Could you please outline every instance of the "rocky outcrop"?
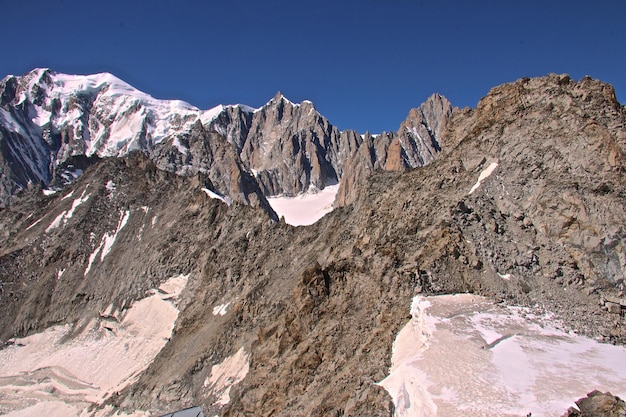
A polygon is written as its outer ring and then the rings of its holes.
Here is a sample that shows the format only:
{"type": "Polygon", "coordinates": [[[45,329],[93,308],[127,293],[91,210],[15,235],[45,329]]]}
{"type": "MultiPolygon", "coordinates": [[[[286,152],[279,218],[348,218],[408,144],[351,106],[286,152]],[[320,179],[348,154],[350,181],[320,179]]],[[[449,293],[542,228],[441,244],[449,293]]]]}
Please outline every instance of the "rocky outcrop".
{"type": "Polygon", "coordinates": [[[317,111],[310,101],[299,104],[292,103],[278,92],[266,105],[244,116],[241,110],[226,109],[208,126],[227,137],[238,149],[242,160],[255,175],[266,195],[295,195],[311,188],[323,189],[327,184],[343,183],[336,205],[345,205],[352,201],[349,196],[353,194],[357,184],[367,177],[376,169],[399,171],[428,164],[433,161],[441,150],[439,140],[452,111],[452,106],[445,98],[437,94],[431,97],[420,107],[411,111],[397,133],[384,133],[375,137],[367,133],[363,136],[351,130],[341,132],[317,111]]]}
{"type": "Polygon", "coordinates": [[[256,174],[267,196],[279,194],[294,195],[306,190],[310,187],[323,188],[328,183],[337,183],[340,177],[343,163],[337,156],[339,152],[339,131],[318,113],[311,102],[306,101],[299,105],[291,103],[279,93],[273,99],[254,114],[247,140],[241,151],[241,157],[256,174]]]}
{"type": "Polygon", "coordinates": [[[576,403],[578,409],[571,407],[562,417],[622,417],[626,415],[626,403],[618,397],[612,395],[610,392],[604,393],[597,391],[592,391],[584,398],[579,399],[576,403]]]}

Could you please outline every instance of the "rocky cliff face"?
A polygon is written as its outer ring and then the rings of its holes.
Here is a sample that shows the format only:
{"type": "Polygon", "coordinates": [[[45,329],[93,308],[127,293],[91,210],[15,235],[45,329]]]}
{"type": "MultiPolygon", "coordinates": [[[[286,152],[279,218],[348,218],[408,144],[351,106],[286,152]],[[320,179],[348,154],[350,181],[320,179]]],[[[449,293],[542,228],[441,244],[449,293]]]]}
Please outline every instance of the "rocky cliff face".
{"type": "MultiPolygon", "coordinates": [[[[366,134],[353,154],[365,162],[344,165],[343,179],[351,168],[358,180],[347,195],[352,203],[337,209],[312,226],[295,228],[271,220],[264,210],[235,202],[230,207],[203,190],[208,178],[194,175],[183,177],[162,170],[140,153],[123,159],[107,158],[87,168],[77,181],[53,196],[44,196],[34,188],[18,196],[12,205],[0,212],[1,337],[3,341],[60,323],[77,324],[67,339],[77,338],[85,316],[104,323],[100,313],[113,306],[123,313],[169,277],[188,273],[188,283],[178,302],[180,311],[173,333],[151,364],[131,383],[104,397],[97,407],[107,413],[147,410],[159,414],[199,403],[207,415],[335,415],[356,416],[393,415],[391,397],[377,384],[388,372],[394,335],[406,321],[411,298],[418,293],[471,292],[516,305],[541,306],[563,320],[567,328],[614,343],[626,342],[622,310],[607,307],[607,301],[623,299],[626,271],[624,158],[626,142],[626,113],[609,85],[588,78],[576,82],[565,76],[524,79],[495,88],[473,109],[453,110],[437,95],[405,122],[403,140],[400,132],[375,138],[366,134]],[[405,171],[405,163],[389,162],[389,154],[416,141],[418,131],[421,146],[440,155],[424,167],[405,171]],[[227,367],[245,371],[224,397],[227,367]]],[[[228,117],[265,135],[260,122],[252,123],[249,112],[231,109],[228,117]]],[[[220,157],[203,138],[205,126],[194,126],[187,147],[208,146],[214,158],[220,157]]],[[[299,112],[285,103],[271,103],[264,120],[299,112]]],[[[227,139],[234,154],[242,152],[256,159],[253,147],[232,137],[227,139]]]]}
{"type": "MultiPolygon", "coordinates": [[[[351,130],[341,132],[317,111],[310,101],[295,105],[279,93],[264,106],[245,115],[240,110],[233,114],[231,110],[217,118],[210,124],[211,128],[225,135],[238,149],[242,160],[256,176],[265,194],[270,195],[286,194],[292,196],[312,188],[322,189],[327,185],[347,181],[345,194],[356,180],[352,169],[367,177],[374,169],[401,170],[425,165],[433,161],[441,148],[437,140],[452,110],[450,103],[440,95],[435,95],[417,109],[413,109],[396,134],[385,133],[374,138],[370,135],[363,136],[351,130]],[[367,148],[358,152],[364,142],[367,148]]],[[[338,205],[347,204],[348,200],[342,197],[338,205]]]]}
{"type": "Polygon", "coordinates": [[[401,171],[426,165],[434,161],[442,149],[441,142],[449,120],[454,109],[445,97],[435,94],[419,107],[411,110],[409,114],[396,133],[384,133],[374,137],[368,133],[364,136],[362,146],[355,150],[346,164],[345,171],[335,204],[340,206],[349,204],[354,201],[360,185],[376,170],[401,171]]]}

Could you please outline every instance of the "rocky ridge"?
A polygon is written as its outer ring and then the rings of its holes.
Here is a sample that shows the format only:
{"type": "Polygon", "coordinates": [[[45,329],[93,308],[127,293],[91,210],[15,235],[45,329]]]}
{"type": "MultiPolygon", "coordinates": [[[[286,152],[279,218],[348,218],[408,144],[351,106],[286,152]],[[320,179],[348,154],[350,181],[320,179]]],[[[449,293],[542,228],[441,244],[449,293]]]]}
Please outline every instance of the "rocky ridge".
{"type": "MultiPolygon", "coordinates": [[[[2,280],[0,337],[4,341],[60,323],[79,323],[82,317],[98,314],[110,304],[124,309],[170,276],[189,273],[189,282],[181,297],[181,310],[172,337],[138,381],[105,399],[110,411],[150,410],[156,414],[200,404],[207,415],[393,415],[391,397],[377,384],[388,372],[392,344],[398,330],[406,321],[411,298],[416,294],[471,292],[509,303],[554,312],[569,329],[613,343],[626,342],[626,326],[621,311],[609,311],[607,301],[624,298],[626,266],[624,245],[626,113],[609,85],[587,78],[576,82],[566,76],[552,75],[518,81],[495,88],[473,109],[445,111],[446,121],[431,130],[441,149],[437,158],[426,166],[403,172],[356,164],[367,173],[349,193],[352,203],[336,209],[312,226],[296,228],[269,219],[265,211],[236,201],[231,207],[206,195],[203,175],[183,177],[162,170],[142,154],[132,153],[125,159],[107,158],[87,168],[77,181],[55,195],[44,196],[35,188],[17,196],[13,204],[0,212],[0,275],[2,280]],[[212,367],[235,355],[243,347],[249,358],[249,372],[231,391],[226,405],[209,383],[212,367]],[[117,230],[126,213],[130,213],[106,257],[92,257],[100,244],[117,230]],[[214,308],[228,305],[223,315],[214,313],[214,308]]],[[[432,109],[445,109],[434,100],[432,109]]],[[[429,115],[426,109],[414,119],[429,115]]]]}

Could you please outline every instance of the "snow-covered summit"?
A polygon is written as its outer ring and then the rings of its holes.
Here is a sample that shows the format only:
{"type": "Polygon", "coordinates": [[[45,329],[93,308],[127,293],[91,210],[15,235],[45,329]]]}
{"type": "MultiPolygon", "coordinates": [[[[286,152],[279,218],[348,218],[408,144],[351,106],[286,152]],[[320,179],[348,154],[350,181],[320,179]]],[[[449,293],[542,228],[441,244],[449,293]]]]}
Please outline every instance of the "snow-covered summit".
{"type": "MultiPolygon", "coordinates": [[[[105,156],[120,156],[134,149],[140,149],[153,146],[166,138],[189,130],[193,123],[200,119],[201,111],[188,103],[178,100],[160,100],[138,90],[122,80],[109,73],[102,73],[90,75],[68,75],[41,68],[32,71],[18,80],[12,104],[28,109],[28,120],[17,120],[17,124],[31,136],[51,135],[61,134],[63,143],[72,143],[72,149],[65,149],[71,154],[79,154],[105,156]]],[[[10,77],[4,79],[5,86],[10,77]]]]}

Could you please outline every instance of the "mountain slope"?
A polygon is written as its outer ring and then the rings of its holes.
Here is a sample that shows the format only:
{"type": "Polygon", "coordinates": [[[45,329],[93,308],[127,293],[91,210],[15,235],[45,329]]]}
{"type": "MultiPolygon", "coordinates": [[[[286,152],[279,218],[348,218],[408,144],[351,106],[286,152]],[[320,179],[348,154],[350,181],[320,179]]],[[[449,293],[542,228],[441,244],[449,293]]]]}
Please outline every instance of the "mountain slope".
{"type": "Polygon", "coordinates": [[[409,305],[414,294],[471,292],[514,305],[527,305],[553,312],[570,330],[622,345],[626,339],[624,320],[601,303],[602,297],[623,297],[626,270],[624,236],[626,193],[624,156],[626,143],[625,113],[609,85],[588,78],[576,82],[563,75],[520,80],[493,89],[474,109],[454,110],[435,136],[442,150],[432,164],[406,171],[375,172],[353,190],[353,203],[336,209],[312,226],[295,228],[269,219],[265,211],[242,204],[227,205],[206,195],[204,177],[182,177],[160,170],[143,155],[133,154],[125,159],[108,158],[90,166],[75,183],[58,195],[43,196],[36,190],[20,195],[0,216],[3,234],[0,238],[1,308],[9,319],[0,321],[2,339],[37,331],[57,323],[79,323],[83,317],[99,317],[111,304],[123,312],[172,276],[190,275],[178,302],[180,312],[170,338],[138,379],[103,399],[101,406],[106,412],[148,410],[157,414],[199,403],[207,415],[393,415],[391,398],[378,384],[388,373],[394,336],[408,318],[409,305]]]}

